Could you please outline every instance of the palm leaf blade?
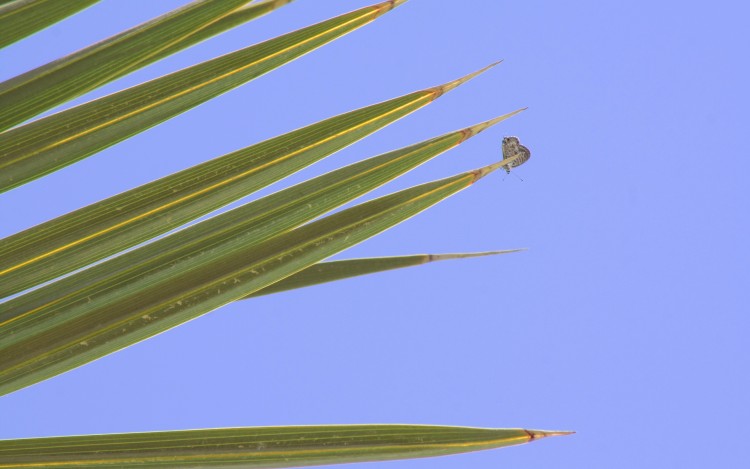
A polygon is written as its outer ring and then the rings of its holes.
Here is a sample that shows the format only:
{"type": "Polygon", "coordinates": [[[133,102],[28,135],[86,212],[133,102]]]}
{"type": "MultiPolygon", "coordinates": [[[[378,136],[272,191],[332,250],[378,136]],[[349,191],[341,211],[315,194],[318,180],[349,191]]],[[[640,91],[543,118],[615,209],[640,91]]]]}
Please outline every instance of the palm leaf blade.
{"type": "Polygon", "coordinates": [[[15,77],[0,84],[0,132],[45,111],[120,77],[237,25],[263,15],[291,1],[268,0],[257,4],[247,5],[248,0],[210,0],[199,2],[194,2],[69,55],[15,77]]]}
{"type": "Polygon", "coordinates": [[[0,192],[6,191],[80,160],[164,121],[270,71],[331,41],[373,21],[393,8],[393,2],[385,2],[348,13],[244,49],[219,57],[111,95],[95,100],[1,133],[0,140],[0,192]]]}
{"type": "MultiPolygon", "coordinates": [[[[0,316],[0,396],[71,369],[162,332],[261,289],[402,222],[464,188],[500,166],[492,166],[403,190],[353,207],[255,244],[238,243],[236,233],[220,244],[215,237],[203,243],[202,250],[184,258],[182,262],[172,260],[149,275],[121,273],[68,298],[59,298],[45,305],[16,312],[15,306],[36,291],[4,304],[0,316]]],[[[55,288],[55,283],[44,288],[55,288]]]]}
{"type": "MultiPolygon", "coordinates": [[[[323,215],[418,166],[519,111],[332,171],[153,241],[155,237],[262,188],[317,161],[421,107],[482,71],[468,77],[335,117],[217,158],[0,240],[0,396],[60,374],[151,337],[238,300],[435,261],[510,253],[518,250],[475,253],[400,256],[332,261],[324,260],[402,222],[462,190],[493,171],[518,166],[503,142],[503,161],[476,170],[402,190],[329,215],[323,215]],[[3,303],[3,298],[57,278],[47,284],[3,303]],[[153,242],[121,252],[149,240],[153,242]]],[[[0,193],[65,167],[214,98],[370,22],[407,0],[372,0],[379,3],[220,57],[24,125],[25,120],[108,82],[294,0],[190,0],[190,4],[71,55],[0,84],[0,193]]],[[[0,440],[0,468],[222,468],[226,467],[279,468],[431,457],[517,445],[574,432],[423,425],[320,425],[316,426],[255,427],[0,440]]],[[[0,0],[0,48],[99,0],[0,0]]]]}
{"type": "Polygon", "coordinates": [[[105,467],[136,468],[160,467],[165,468],[191,467],[212,468],[226,467],[263,468],[278,468],[429,457],[492,449],[522,444],[547,437],[567,435],[571,432],[416,425],[328,425],[323,426],[257,427],[60,437],[0,441],[0,467],[21,469],[44,465],[57,468],[101,468],[105,467]]]}
{"type": "Polygon", "coordinates": [[[318,263],[296,273],[243,298],[247,299],[336,281],[398,269],[417,266],[437,261],[513,253],[521,251],[520,249],[511,250],[471,253],[449,254],[424,254],[367,258],[351,259],[323,262],[318,263]]]}
{"type": "Polygon", "coordinates": [[[163,280],[182,271],[187,271],[220,258],[237,246],[249,248],[295,228],[391,180],[460,143],[506,116],[453,132],[407,147],[352,164],[243,205],[134,250],[25,294],[0,306],[0,333],[6,337],[2,343],[6,346],[40,332],[34,322],[47,322],[44,317],[54,311],[63,310],[108,290],[112,286],[120,286],[129,282],[145,280],[144,284],[153,284],[156,273],[163,272],[163,280]]]}
{"type": "Polygon", "coordinates": [[[167,47],[156,54],[149,63],[160,60],[199,42],[219,34],[254,19],[258,18],[294,1],[295,0],[261,0],[244,6],[234,10],[202,28],[194,34],[187,37],[182,40],[167,47]]]}
{"type": "Polygon", "coordinates": [[[418,109],[485,70],[484,69],[454,81],[340,115],[237,151],[88,206],[4,239],[0,245],[0,297],[10,295],[77,269],[177,227],[251,193],[313,163],[418,109]]]}
{"type": "Polygon", "coordinates": [[[100,0],[68,0],[64,1],[54,0],[8,0],[0,3],[0,49],[47,27],[98,2],[100,0]]]}

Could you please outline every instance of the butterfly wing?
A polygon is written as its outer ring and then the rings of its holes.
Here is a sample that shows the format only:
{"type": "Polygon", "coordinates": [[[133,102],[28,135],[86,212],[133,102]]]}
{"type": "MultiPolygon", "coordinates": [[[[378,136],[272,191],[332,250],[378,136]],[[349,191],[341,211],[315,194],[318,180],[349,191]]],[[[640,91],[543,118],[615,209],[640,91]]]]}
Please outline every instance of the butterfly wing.
{"type": "Polygon", "coordinates": [[[520,144],[518,137],[509,136],[504,138],[502,144],[503,160],[509,160],[508,164],[503,166],[507,173],[510,173],[511,168],[516,168],[530,159],[530,150],[526,147],[520,144]]]}
{"type": "Polygon", "coordinates": [[[529,160],[531,154],[528,148],[524,146],[519,144],[518,147],[518,151],[517,156],[512,163],[512,167],[517,167],[529,160]]]}

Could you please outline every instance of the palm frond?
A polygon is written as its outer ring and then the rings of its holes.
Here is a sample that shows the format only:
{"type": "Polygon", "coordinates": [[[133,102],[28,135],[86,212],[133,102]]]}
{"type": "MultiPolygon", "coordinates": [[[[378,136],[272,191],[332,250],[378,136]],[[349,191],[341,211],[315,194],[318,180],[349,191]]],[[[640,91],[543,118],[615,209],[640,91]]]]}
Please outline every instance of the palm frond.
{"type": "Polygon", "coordinates": [[[76,162],[173,117],[272,70],[369,23],[391,10],[395,6],[392,1],[382,3],[360,9],[196,65],[9,130],[0,134],[0,193],[26,183],[76,162]]]}
{"type": "Polygon", "coordinates": [[[80,268],[173,229],[247,195],[312,164],[420,108],[482,72],[487,68],[442,85],[419,91],[337,116],[231,153],[104,200],[21,232],[0,241],[0,299],[80,268]]]}
{"type": "Polygon", "coordinates": [[[431,457],[491,449],[523,444],[549,437],[566,435],[572,432],[531,430],[409,425],[330,425],[324,426],[268,427],[218,429],[63,437],[0,441],[0,468],[26,468],[51,467],[63,469],[82,468],[211,468],[236,467],[265,469],[431,457]]]}
{"type": "MultiPolygon", "coordinates": [[[[205,0],[197,1],[59,59],[0,83],[0,131],[6,130],[45,111],[129,73],[233,27],[261,16],[293,0],[268,0],[258,3],[248,4],[248,0],[205,0]]],[[[37,1],[36,5],[46,3],[39,11],[29,11],[29,17],[40,19],[64,5],[91,3],[77,1],[37,1]]]]}
{"type": "Polygon", "coordinates": [[[66,371],[162,332],[270,285],[405,220],[464,188],[500,166],[495,165],[403,190],[350,208],[303,226],[299,225],[357,197],[460,143],[469,137],[508,117],[513,113],[472,127],[360,162],[286,189],[210,219],[118,257],[14,299],[0,306],[0,396],[66,371]]]}

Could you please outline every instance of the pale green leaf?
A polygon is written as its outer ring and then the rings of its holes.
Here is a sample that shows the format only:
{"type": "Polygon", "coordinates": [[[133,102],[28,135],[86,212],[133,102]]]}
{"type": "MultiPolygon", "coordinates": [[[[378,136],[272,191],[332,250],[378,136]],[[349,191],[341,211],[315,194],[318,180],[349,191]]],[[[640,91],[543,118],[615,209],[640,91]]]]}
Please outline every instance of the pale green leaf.
{"type": "Polygon", "coordinates": [[[52,115],[10,130],[0,133],[0,193],[71,164],[168,119],[276,68],[374,20],[392,9],[398,2],[388,1],[366,7],[188,68],[151,81],[52,115]]]}
{"type": "MultiPolygon", "coordinates": [[[[205,0],[194,2],[62,58],[0,83],[0,131],[6,130],[34,116],[129,73],[242,23],[258,17],[293,0],[268,0],[247,5],[249,0],[205,0]]],[[[67,3],[57,0],[55,9],[67,3]]]]}
{"type": "Polygon", "coordinates": [[[77,468],[210,468],[233,467],[264,469],[431,457],[493,449],[526,443],[548,437],[568,435],[572,432],[417,425],[329,425],[323,426],[255,427],[178,431],[39,438],[0,441],[0,469],[47,468],[67,469],[77,468]]]}

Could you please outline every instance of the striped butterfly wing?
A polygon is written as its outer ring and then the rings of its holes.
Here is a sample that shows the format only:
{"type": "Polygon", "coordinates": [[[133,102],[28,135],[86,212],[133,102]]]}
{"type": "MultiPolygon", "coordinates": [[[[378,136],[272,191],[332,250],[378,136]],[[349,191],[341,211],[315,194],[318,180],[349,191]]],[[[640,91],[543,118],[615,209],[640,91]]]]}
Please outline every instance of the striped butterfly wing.
{"type": "Polygon", "coordinates": [[[502,146],[503,159],[509,161],[503,167],[507,173],[510,173],[511,168],[516,168],[530,159],[530,150],[526,147],[520,144],[519,139],[516,137],[510,136],[503,139],[502,146]]]}

